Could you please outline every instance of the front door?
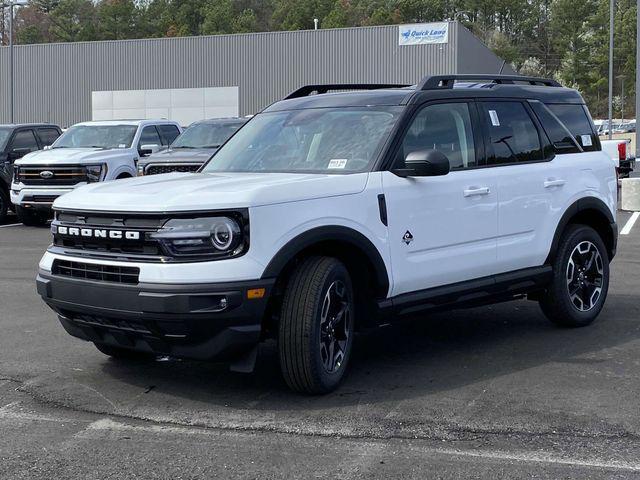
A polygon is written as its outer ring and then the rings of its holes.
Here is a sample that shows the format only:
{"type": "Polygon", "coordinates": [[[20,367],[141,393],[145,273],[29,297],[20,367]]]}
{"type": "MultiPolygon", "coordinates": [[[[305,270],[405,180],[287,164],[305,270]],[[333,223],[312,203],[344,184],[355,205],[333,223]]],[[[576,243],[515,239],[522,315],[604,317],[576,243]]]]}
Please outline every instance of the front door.
{"type": "Polygon", "coordinates": [[[497,224],[497,186],[492,169],[482,168],[481,138],[474,128],[476,113],[475,103],[459,102],[431,104],[418,111],[406,133],[397,155],[395,167],[401,168],[407,154],[413,151],[432,149],[439,150],[450,160],[451,172],[446,176],[401,178],[390,172],[382,172],[383,188],[387,205],[390,251],[392,261],[393,279],[392,296],[487,276],[495,273],[497,224]]]}

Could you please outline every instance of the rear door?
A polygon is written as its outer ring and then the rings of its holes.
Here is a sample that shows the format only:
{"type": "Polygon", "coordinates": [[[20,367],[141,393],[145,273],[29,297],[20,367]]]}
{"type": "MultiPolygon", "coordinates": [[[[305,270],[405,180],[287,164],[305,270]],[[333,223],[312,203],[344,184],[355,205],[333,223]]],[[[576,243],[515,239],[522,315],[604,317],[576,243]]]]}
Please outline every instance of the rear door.
{"type": "Polygon", "coordinates": [[[487,141],[487,164],[497,180],[498,198],[497,269],[500,273],[541,265],[548,251],[546,227],[553,221],[555,196],[562,202],[563,190],[570,179],[554,159],[554,153],[531,108],[525,100],[496,100],[478,102],[480,117],[487,141]]]}
{"type": "Polygon", "coordinates": [[[383,185],[388,215],[388,226],[393,275],[392,296],[488,276],[494,272],[496,258],[497,212],[497,187],[492,170],[483,168],[483,142],[479,131],[475,127],[477,114],[474,101],[448,101],[441,103],[431,103],[417,111],[404,137],[396,156],[395,166],[401,169],[407,154],[413,151],[432,149],[439,150],[449,158],[452,171],[446,176],[402,178],[388,171],[382,173],[383,185]]]}

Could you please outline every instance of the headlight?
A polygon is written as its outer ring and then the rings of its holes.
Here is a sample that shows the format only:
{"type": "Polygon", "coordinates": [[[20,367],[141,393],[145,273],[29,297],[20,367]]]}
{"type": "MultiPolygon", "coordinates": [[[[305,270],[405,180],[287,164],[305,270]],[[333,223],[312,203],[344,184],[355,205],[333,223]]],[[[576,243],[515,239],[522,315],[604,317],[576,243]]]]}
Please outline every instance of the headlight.
{"type": "Polygon", "coordinates": [[[107,167],[105,163],[100,165],[89,165],[85,167],[87,179],[88,183],[98,182],[102,180],[106,175],[107,167]]]}
{"type": "Polygon", "coordinates": [[[225,216],[216,216],[191,219],[171,219],[157,232],[150,234],[151,238],[160,242],[167,255],[174,257],[190,258],[199,257],[231,257],[240,255],[246,251],[247,245],[247,237],[243,231],[240,218],[233,218],[225,216]]]}
{"type": "Polygon", "coordinates": [[[20,168],[19,166],[14,164],[14,182],[16,183],[20,183],[21,180],[20,175],[20,168]]]}

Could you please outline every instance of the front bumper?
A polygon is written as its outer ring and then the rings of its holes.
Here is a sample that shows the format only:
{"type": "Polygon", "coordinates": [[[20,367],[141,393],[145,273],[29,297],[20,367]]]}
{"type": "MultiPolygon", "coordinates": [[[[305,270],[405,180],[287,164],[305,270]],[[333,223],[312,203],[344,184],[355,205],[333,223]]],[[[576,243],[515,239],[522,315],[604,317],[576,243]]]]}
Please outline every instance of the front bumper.
{"type": "Polygon", "coordinates": [[[82,183],[76,186],[68,187],[50,187],[52,188],[42,187],[37,188],[25,186],[20,188],[12,185],[10,193],[10,200],[15,205],[28,208],[29,207],[41,209],[50,209],[53,203],[58,197],[74,190],[78,186],[86,184],[82,183]]]}
{"type": "Polygon", "coordinates": [[[231,360],[251,350],[260,340],[262,321],[274,280],[260,280],[245,282],[206,284],[143,284],[131,285],[66,278],[40,270],[37,279],[37,290],[47,304],[58,314],[60,322],[68,333],[84,340],[149,353],[201,360],[231,360]],[[248,299],[247,290],[264,287],[266,293],[262,298],[248,299]],[[222,309],[221,298],[225,299],[226,305],[222,309]]]}

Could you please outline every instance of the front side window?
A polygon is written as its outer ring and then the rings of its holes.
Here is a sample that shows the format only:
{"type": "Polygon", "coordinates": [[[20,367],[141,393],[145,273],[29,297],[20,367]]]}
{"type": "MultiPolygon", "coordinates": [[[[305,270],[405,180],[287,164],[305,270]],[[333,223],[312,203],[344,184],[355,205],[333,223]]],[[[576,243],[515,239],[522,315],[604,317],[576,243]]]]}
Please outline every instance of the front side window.
{"type": "Polygon", "coordinates": [[[234,122],[232,123],[197,123],[186,129],[183,133],[171,146],[173,148],[194,148],[198,149],[209,148],[218,148],[228,140],[243,124],[243,122],[234,122]]]}
{"type": "Polygon", "coordinates": [[[130,148],[132,144],[137,128],[135,125],[80,125],[69,128],[64,134],[63,133],[53,145],[53,148],[100,148],[104,149],[125,148],[130,148]]]}
{"type": "Polygon", "coordinates": [[[159,125],[158,128],[160,134],[162,138],[162,144],[166,146],[170,145],[180,134],[179,129],[174,125],[159,125]]]}
{"type": "Polygon", "coordinates": [[[332,173],[341,174],[361,172],[370,170],[404,107],[386,106],[382,107],[357,107],[323,108],[262,113],[253,118],[216,153],[205,167],[203,172],[276,172],[299,173],[332,173]]]}
{"type": "Polygon", "coordinates": [[[431,104],[418,113],[407,132],[398,155],[398,162],[403,162],[408,154],[416,151],[431,150],[437,150],[446,155],[449,160],[451,170],[458,170],[473,167],[477,165],[474,140],[468,103],[431,104]]]}
{"type": "Polygon", "coordinates": [[[52,145],[55,141],[60,135],[57,129],[47,128],[41,128],[37,130],[38,135],[43,146],[47,146],[52,145]]]}
{"type": "Polygon", "coordinates": [[[10,146],[10,150],[16,151],[20,151],[26,153],[33,151],[38,150],[38,144],[34,134],[32,130],[21,130],[16,133],[12,141],[10,146]]]}
{"type": "Polygon", "coordinates": [[[522,162],[542,161],[544,157],[537,129],[524,105],[520,102],[480,102],[482,120],[485,124],[489,135],[489,164],[510,164],[522,162]]]}
{"type": "Polygon", "coordinates": [[[145,126],[142,131],[139,143],[139,147],[147,145],[153,145],[160,146],[162,143],[158,133],[155,126],[145,126]]]}

